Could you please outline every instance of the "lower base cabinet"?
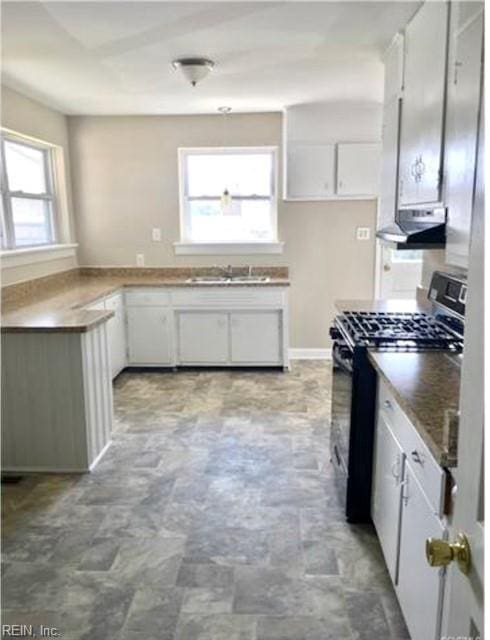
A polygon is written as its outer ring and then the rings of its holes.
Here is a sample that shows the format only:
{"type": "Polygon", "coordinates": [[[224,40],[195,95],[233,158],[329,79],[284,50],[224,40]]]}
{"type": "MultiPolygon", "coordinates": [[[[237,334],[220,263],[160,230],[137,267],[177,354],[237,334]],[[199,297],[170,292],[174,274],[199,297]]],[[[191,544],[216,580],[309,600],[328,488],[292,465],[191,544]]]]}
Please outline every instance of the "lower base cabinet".
{"type": "Polygon", "coordinates": [[[398,584],[396,586],[397,594],[412,640],[435,640],[439,638],[444,578],[443,570],[430,567],[425,558],[425,542],[428,537],[444,538],[445,530],[426,497],[419,483],[412,472],[408,464],[405,469],[401,526],[398,584]]]}
{"type": "Polygon", "coordinates": [[[282,360],[281,339],[282,334],[281,325],[281,314],[276,311],[251,312],[231,312],[230,317],[230,351],[230,358],[233,363],[240,364],[263,364],[280,365],[282,360]]]}
{"type": "Polygon", "coordinates": [[[171,322],[169,310],[165,307],[155,306],[132,306],[127,308],[128,363],[132,365],[149,366],[168,366],[173,364],[171,333],[171,322]]]}
{"type": "Polygon", "coordinates": [[[446,532],[442,510],[444,487],[442,480],[444,473],[421,440],[418,433],[389,392],[385,384],[380,381],[378,392],[372,502],[372,517],[389,572],[412,640],[440,640],[440,634],[445,576],[444,570],[430,567],[426,559],[425,546],[427,538],[445,538],[446,532]]]}
{"type": "Polygon", "coordinates": [[[398,579],[398,560],[400,525],[402,495],[401,494],[403,476],[404,456],[402,449],[382,415],[380,413],[377,420],[373,481],[373,494],[371,514],[375,525],[390,576],[395,585],[398,579]]]}
{"type": "Polygon", "coordinates": [[[177,335],[178,344],[177,363],[182,364],[192,365],[209,364],[225,364],[228,360],[228,314],[224,312],[182,311],[177,313],[177,335]]]}
{"type": "Polygon", "coordinates": [[[124,293],[118,292],[87,306],[87,310],[112,310],[115,315],[106,322],[113,379],[126,366],[170,367],[177,366],[281,366],[287,369],[289,365],[287,340],[288,326],[287,291],[279,287],[202,287],[196,288],[130,287],[124,293]]]}

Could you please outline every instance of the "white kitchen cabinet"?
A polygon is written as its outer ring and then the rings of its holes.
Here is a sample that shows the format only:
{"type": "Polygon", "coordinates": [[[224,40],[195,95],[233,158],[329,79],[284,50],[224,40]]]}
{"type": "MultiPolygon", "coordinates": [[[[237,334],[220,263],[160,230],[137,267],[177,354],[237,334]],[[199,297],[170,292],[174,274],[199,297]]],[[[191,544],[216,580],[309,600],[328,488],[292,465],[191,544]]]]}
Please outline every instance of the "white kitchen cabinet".
{"type": "Polygon", "coordinates": [[[384,56],[383,60],[385,68],[384,91],[384,101],[385,105],[401,97],[403,88],[404,74],[404,37],[402,33],[397,33],[391,43],[384,56]]]}
{"type": "Polygon", "coordinates": [[[229,358],[229,318],[227,312],[199,311],[179,311],[177,315],[177,325],[178,347],[177,362],[184,365],[215,364],[225,364],[229,358]]]}
{"type": "Polygon", "coordinates": [[[408,25],[405,32],[405,55],[403,107],[401,133],[399,194],[400,204],[406,206],[411,205],[437,203],[441,201],[441,182],[444,123],[448,24],[449,9],[447,2],[425,2],[408,25]]]}
{"type": "Polygon", "coordinates": [[[230,313],[231,333],[231,361],[236,364],[248,364],[252,363],[277,365],[282,363],[282,355],[281,342],[282,332],[281,325],[282,321],[280,312],[275,311],[235,312],[230,313]]]}
{"type": "Polygon", "coordinates": [[[108,320],[107,326],[110,359],[112,378],[116,377],[126,365],[126,333],[124,304],[122,295],[118,293],[110,297],[105,300],[105,309],[114,311],[114,316],[108,320]]]}
{"type": "Polygon", "coordinates": [[[343,196],[374,196],[378,194],[379,188],[379,181],[381,145],[377,143],[339,143],[337,147],[337,194],[343,196]]]}
{"type": "Polygon", "coordinates": [[[321,199],[335,194],[335,144],[311,144],[289,143],[286,159],[287,192],[288,197],[296,199],[321,199]]]}
{"type": "Polygon", "coordinates": [[[371,514],[383,552],[389,573],[394,584],[396,584],[398,577],[398,560],[400,525],[402,485],[405,458],[402,448],[393,434],[382,414],[380,412],[377,417],[375,444],[373,476],[373,494],[371,514]]]}
{"type": "Polygon", "coordinates": [[[445,529],[415,476],[409,464],[405,464],[404,478],[398,582],[396,591],[412,640],[439,640],[439,633],[441,617],[444,580],[442,570],[436,570],[428,565],[425,554],[425,543],[427,538],[445,538],[445,529]]]}
{"type": "Polygon", "coordinates": [[[127,310],[127,324],[128,358],[130,365],[149,366],[169,366],[173,364],[172,332],[170,311],[165,306],[129,306],[127,310]]]}
{"type": "Polygon", "coordinates": [[[476,159],[478,121],[482,76],[483,7],[474,14],[459,18],[462,13],[461,2],[452,6],[455,13],[451,37],[451,63],[449,76],[446,148],[446,188],[445,199],[447,207],[447,222],[446,263],[466,268],[468,267],[469,245],[476,159]]]}
{"type": "Polygon", "coordinates": [[[385,105],[383,119],[383,132],[380,183],[379,210],[378,229],[393,223],[398,204],[397,183],[398,185],[399,137],[400,117],[402,105],[401,99],[396,98],[385,105]]]}
{"type": "Polygon", "coordinates": [[[395,399],[385,383],[379,379],[377,402],[377,412],[373,475],[372,516],[390,575],[412,640],[439,640],[439,630],[442,611],[444,575],[428,565],[425,553],[425,544],[428,537],[444,538],[446,531],[444,524],[445,473],[430,452],[416,429],[395,399]]]}

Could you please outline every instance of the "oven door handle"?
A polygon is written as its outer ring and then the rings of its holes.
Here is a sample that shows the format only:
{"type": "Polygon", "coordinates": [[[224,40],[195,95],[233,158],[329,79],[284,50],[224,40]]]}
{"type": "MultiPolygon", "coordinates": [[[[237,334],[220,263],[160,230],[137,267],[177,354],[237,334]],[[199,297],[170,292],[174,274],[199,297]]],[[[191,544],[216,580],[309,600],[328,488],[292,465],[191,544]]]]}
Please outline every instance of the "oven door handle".
{"type": "MultiPolygon", "coordinates": [[[[340,368],[349,374],[352,374],[353,370],[352,363],[352,358],[349,359],[342,357],[341,352],[342,348],[335,342],[332,349],[332,358],[334,363],[340,368]]],[[[343,349],[348,349],[347,347],[343,347],[343,349]]]]}

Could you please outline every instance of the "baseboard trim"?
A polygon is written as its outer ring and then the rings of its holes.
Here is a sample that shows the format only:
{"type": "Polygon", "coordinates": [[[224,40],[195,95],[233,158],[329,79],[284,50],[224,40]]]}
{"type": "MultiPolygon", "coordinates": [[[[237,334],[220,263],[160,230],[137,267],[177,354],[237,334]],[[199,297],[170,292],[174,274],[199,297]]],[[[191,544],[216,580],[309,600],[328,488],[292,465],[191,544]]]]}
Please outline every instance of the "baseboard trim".
{"type": "Polygon", "coordinates": [[[292,360],[331,360],[331,348],[289,348],[289,358],[292,360]]]}

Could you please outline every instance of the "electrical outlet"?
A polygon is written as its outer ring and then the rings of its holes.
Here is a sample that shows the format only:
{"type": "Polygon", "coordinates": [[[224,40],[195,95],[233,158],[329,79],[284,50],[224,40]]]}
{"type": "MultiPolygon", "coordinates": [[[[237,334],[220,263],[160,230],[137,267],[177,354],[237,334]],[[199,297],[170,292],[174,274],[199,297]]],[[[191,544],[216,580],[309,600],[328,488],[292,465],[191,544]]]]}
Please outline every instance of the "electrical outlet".
{"type": "Polygon", "coordinates": [[[357,227],[356,232],[356,239],[359,240],[369,240],[370,238],[370,228],[368,227],[357,227]]]}
{"type": "Polygon", "coordinates": [[[144,255],[143,253],[140,253],[136,254],[136,265],[142,267],[143,267],[145,263],[144,255]]]}
{"type": "Polygon", "coordinates": [[[152,241],[156,242],[160,242],[162,238],[161,235],[161,229],[159,228],[153,228],[152,231],[152,241]]]}

